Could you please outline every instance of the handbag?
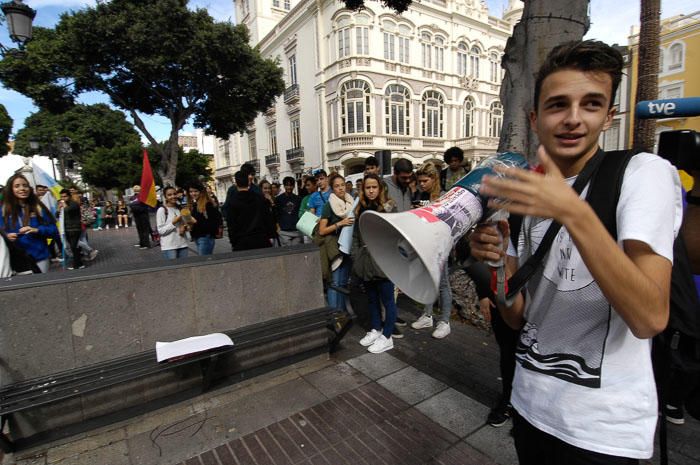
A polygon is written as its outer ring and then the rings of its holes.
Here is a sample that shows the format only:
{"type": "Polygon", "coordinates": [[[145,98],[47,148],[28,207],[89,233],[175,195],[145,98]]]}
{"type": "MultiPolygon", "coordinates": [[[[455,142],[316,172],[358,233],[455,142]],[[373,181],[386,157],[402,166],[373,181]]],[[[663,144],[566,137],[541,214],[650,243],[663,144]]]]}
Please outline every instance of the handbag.
{"type": "Polygon", "coordinates": [[[319,219],[316,215],[308,211],[303,214],[299,220],[296,225],[296,229],[304,234],[309,237],[313,237],[314,228],[315,229],[319,219]]]}

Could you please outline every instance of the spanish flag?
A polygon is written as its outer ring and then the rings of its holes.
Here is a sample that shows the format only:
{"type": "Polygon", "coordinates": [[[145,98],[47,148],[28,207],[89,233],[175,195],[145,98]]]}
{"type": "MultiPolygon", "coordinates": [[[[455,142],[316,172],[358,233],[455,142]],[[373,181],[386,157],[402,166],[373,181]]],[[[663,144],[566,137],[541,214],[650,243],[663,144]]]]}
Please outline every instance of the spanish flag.
{"type": "Polygon", "coordinates": [[[143,154],[143,166],[140,186],[142,187],[138,197],[139,201],[153,208],[157,205],[157,200],[154,179],[148,156],[147,150],[144,149],[143,154]]]}

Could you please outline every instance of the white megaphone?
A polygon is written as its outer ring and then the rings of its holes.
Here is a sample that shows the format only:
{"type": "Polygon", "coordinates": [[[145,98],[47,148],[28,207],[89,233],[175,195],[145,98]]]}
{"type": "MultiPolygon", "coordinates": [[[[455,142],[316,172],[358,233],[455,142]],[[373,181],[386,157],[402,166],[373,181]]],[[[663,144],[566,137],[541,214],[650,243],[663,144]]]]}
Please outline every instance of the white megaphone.
{"type": "Polygon", "coordinates": [[[507,152],[492,156],[484,160],[456,183],[450,190],[431,205],[399,213],[379,213],[366,210],[360,218],[359,225],[365,243],[373,259],[390,280],[409,297],[423,304],[433,303],[438,297],[441,270],[453,247],[468,230],[491,214],[486,208],[486,199],[478,193],[484,175],[500,175],[493,170],[496,165],[527,169],[527,161],[522,154],[507,152]]]}

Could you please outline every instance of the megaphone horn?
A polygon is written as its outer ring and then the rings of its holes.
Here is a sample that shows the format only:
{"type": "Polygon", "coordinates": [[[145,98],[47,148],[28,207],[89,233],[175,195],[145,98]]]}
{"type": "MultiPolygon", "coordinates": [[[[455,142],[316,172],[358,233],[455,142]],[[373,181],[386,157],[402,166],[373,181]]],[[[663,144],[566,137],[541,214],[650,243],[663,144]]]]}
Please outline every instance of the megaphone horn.
{"type": "Polygon", "coordinates": [[[441,270],[456,242],[471,228],[486,217],[486,200],[478,194],[483,175],[497,175],[493,168],[497,165],[512,166],[527,168],[527,160],[520,154],[508,152],[487,158],[461,179],[446,193],[431,205],[396,214],[367,211],[360,217],[359,227],[366,245],[372,257],[389,279],[410,298],[424,304],[432,303],[437,299],[441,270]]]}

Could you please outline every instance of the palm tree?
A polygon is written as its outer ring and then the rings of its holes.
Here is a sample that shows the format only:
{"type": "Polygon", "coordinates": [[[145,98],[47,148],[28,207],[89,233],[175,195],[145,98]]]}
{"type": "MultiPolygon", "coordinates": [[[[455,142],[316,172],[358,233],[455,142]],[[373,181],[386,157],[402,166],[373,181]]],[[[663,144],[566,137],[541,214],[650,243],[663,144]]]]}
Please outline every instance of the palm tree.
{"type": "MultiPolygon", "coordinates": [[[[660,40],[660,0],[641,0],[640,29],[638,53],[637,84],[635,102],[657,99],[658,94],[658,83],[660,40]]],[[[633,143],[633,149],[651,152],[654,146],[655,138],[655,120],[651,119],[642,120],[637,118],[634,122],[633,143]]]]}

